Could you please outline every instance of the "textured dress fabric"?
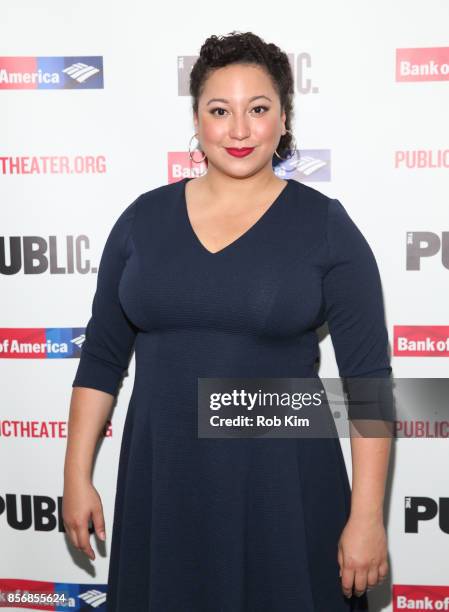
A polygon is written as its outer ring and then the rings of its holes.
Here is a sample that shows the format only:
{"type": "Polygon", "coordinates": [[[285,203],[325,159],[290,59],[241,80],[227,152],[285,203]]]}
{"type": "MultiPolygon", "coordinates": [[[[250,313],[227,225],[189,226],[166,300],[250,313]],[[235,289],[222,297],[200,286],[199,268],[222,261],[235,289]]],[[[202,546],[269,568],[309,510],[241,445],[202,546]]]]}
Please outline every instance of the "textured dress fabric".
{"type": "Polygon", "coordinates": [[[343,612],[368,609],[366,596],[345,598],[342,592],[337,559],[338,540],[349,516],[351,492],[339,438],[198,438],[197,385],[199,377],[314,377],[319,356],[318,328],[327,321],[341,378],[391,375],[379,270],[370,246],[341,203],[291,178],[276,199],[253,226],[227,246],[214,254],[205,248],[194,231],[186,208],[185,179],[144,192],[122,212],[112,227],[101,258],[91,316],[73,386],[89,387],[116,395],[135,349],[135,379],[124,427],[119,460],[108,581],[107,612],[343,612]]]}

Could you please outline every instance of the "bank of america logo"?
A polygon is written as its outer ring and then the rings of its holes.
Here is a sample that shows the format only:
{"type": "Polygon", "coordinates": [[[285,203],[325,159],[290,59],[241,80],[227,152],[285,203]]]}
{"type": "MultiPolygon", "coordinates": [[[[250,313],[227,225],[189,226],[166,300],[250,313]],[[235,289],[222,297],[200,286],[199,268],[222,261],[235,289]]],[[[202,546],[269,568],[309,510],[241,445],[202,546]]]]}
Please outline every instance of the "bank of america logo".
{"type": "Polygon", "coordinates": [[[57,328],[0,328],[0,359],[47,359],[80,358],[82,347],[85,341],[86,333],[86,327],[57,328]]]}
{"type": "Polygon", "coordinates": [[[81,599],[91,606],[91,607],[96,608],[103,604],[106,600],[106,593],[95,589],[92,589],[78,596],[81,599]]]}
{"type": "Polygon", "coordinates": [[[300,159],[298,163],[297,168],[300,172],[306,176],[308,176],[320,169],[326,166],[326,162],[320,159],[309,156],[305,156],[300,159]]]}
{"type": "Polygon", "coordinates": [[[81,348],[85,340],[85,334],[82,334],[76,337],[71,340],[72,343],[76,344],[77,347],[81,348]]]}
{"type": "Polygon", "coordinates": [[[331,167],[331,151],[328,149],[313,149],[311,150],[296,150],[292,156],[288,159],[275,166],[275,174],[281,178],[293,178],[302,182],[311,181],[331,181],[330,173],[331,167]]]}
{"type": "Polygon", "coordinates": [[[6,89],[104,89],[103,66],[103,56],[71,56],[67,57],[55,56],[1,56],[0,61],[0,90],[6,89]]]}
{"type": "Polygon", "coordinates": [[[78,62],[66,68],[62,71],[72,78],[80,83],[84,83],[88,79],[101,71],[97,68],[80,62],[78,62]]]}

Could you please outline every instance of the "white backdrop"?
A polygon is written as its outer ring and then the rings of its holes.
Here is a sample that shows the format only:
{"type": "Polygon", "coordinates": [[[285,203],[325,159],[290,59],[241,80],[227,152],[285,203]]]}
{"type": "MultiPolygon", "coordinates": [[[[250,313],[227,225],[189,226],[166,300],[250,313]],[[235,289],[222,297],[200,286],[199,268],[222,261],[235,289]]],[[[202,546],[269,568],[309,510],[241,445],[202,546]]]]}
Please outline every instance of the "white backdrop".
{"type": "MultiPolygon", "coordinates": [[[[53,1],[3,1],[0,28],[0,124],[1,268],[2,306],[0,328],[1,403],[0,408],[0,591],[71,589],[75,609],[103,609],[119,445],[134,375],[134,358],[112,417],[112,429],[101,444],[94,472],[94,483],[103,499],[108,539],[104,547],[91,537],[97,558],[93,563],[69,545],[58,509],[63,488],[63,466],[71,385],[78,363],[77,354],[90,311],[96,280],[95,271],[69,270],[67,236],[83,236],[77,262],[97,265],[107,235],[120,212],[141,193],[176,179],[178,169],[191,174],[186,150],[194,130],[187,87],[190,67],[207,35],[250,30],[288,52],[295,72],[295,137],[303,159],[312,158],[292,176],[341,201],[373,248],[382,278],[394,376],[406,378],[447,377],[449,350],[431,349],[425,354],[395,349],[398,337],[447,340],[449,336],[449,233],[447,202],[449,178],[449,137],[447,115],[449,104],[449,5],[444,1],[408,1],[289,3],[170,3],[83,1],[69,4],[53,1]],[[12,72],[23,74],[33,63],[63,77],[62,67],[82,62],[100,71],[83,82],[67,75],[64,89],[22,88],[8,82],[12,72]],[[12,352],[6,339],[40,343],[60,335],[72,354],[12,352]],[[51,248],[53,268],[29,273],[11,245],[26,249],[51,248]],[[420,258],[420,270],[407,269],[407,254],[426,249],[417,232],[429,232],[434,253],[420,258]],[[405,62],[397,73],[397,57],[419,66],[412,81],[405,62]],[[43,156],[55,156],[52,163],[45,169],[43,156]],[[31,173],[33,156],[40,171],[31,173]],[[432,81],[422,74],[430,67],[432,81]]],[[[436,609],[449,609],[443,599],[449,595],[449,534],[442,530],[438,516],[420,523],[418,533],[405,533],[405,507],[409,498],[449,499],[448,439],[398,439],[394,444],[386,508],[392,581],[369,594],[375,610],[417,609],[427,596],[436,609]]],[[[321,377],[339,376],[329,335],[321,342],[321,377]]],[[[351,469],[349,439],[341,440],[349,473],[351,469]]]]}

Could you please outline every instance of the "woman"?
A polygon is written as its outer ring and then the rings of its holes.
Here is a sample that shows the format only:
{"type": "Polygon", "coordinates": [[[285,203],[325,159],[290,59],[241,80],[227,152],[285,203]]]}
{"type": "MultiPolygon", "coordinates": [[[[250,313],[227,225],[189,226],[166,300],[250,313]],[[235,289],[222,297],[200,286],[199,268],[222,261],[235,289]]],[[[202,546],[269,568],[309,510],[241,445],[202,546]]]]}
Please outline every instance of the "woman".
{"type": "Polygon", "coordinates": [[[293,81],[287,54],[253,34],[233,32],[225,37],[206,39],[190,77],[195,131],[208,167],[206,175],[159,187],[139,196],[118,218],[107,240],[99,268],[97,288],[72,394],[63,504],[64,524],[73,543],[94,560],[87,527],[90,517],[100,538],[105,527],[100,498],[90,479],[95,444],[107,418],[135,343],[136,376],[124,429],[119,465],[109,568],[107,608],[109,612],[340,612],[367,607],[365,591],[387,575],[387,546],[382,511],[390,439],[352,437],[353,471],[352,497],[339,439],[198,438],[197,424],[197,383],[199,377],[314,377],[318,351],[317,328],[328,321],[341,377],[387,377],[391,374],[378,269],[370,247],[339,201],[296,181],[277,178],[272,165],[293,148],[291,132],[293,81]]]}

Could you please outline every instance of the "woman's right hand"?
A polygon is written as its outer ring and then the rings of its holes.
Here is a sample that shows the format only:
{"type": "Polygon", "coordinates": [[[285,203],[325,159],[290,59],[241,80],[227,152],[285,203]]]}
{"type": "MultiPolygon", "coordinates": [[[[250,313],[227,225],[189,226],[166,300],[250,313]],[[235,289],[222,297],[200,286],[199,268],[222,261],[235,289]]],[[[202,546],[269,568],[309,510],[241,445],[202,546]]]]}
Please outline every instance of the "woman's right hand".
{"type": "Polygon", "coordinates": [[[62,514],[64,526],[71,542],[75,547],[82,551],[93,561],[95,558],[95,554],[90,544],[90,535],[88,529],[89,520],[91,520],[97,535],[101,540],[105,540],[105,524],[102,504],[101,499],[96,489],[90,481],[78,476],[65,476],[62,506],[62,514]]]}

